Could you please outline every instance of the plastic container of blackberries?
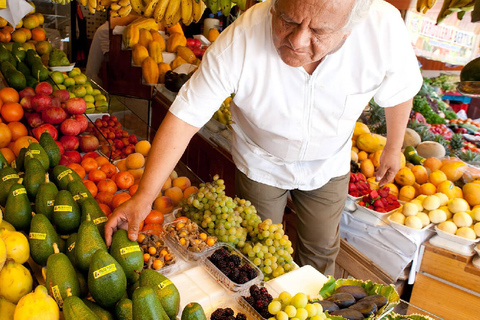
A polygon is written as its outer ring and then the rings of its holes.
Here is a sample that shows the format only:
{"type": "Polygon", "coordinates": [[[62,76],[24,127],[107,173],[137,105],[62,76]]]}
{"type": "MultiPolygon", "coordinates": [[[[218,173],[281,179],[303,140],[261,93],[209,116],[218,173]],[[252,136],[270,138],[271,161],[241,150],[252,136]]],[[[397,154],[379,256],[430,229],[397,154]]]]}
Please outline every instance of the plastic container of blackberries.
{"type": "MultiPolygon", "coordinates": [[[[256,319],[259,320],[267,320],[268,318],[263,317],[246,299],[247,297],[251,297],[252,296],[250,292],[250,286],[246,291],[237,293],[237,295],[236,299],[238,304],[248,313],[256,319]]],[[[263,282],[258,285],[259,290],[265,290],[268,292],[267,288],[263,286],[263,282]]],[[[264,303],[266,304],[266,308],[268,308],[268,303],[264,303]]],[[[269,316],[272,317],[272,315],[269,316]]]]}
{"type": "MultiPolygon", "coordinates": [[[[227,309],[231,309],[230,316],[233,311],[233,319],[239,319],[238,314],[243,314],[246,320],[255,320],[259,319],[255,316],[248,310],[244,308],[239,304],[238,304],[237,300],[229,296],[223,300],[218,302],[215,307],[206,314],[208,319],[216,320],[218,318],[214,316],[215,312],[219,313],[218,309],[224,309],[223,312],[227,309]]],[[[227,319],[226,315],[223,317],[219,317],[222,319],[227,319]]]]}
{"type": "Polygon", "coordinates": [[[246,257],[239,251],[235,249],[232,245],[225,243],[219,242],[217,246],[211,248],[205,252],[201,260],[205,268],[222,286],[228,290],[235,292],[244,292],[253,285],[261,283],[263,279],[263,273],[246,257]],[[228,276],[221,271],[210,259],[210,258],[216,251],[221,249],[225,249],[231,254],[235,255],[239,257],[239,266],[245,268],[244,265],[248,265],[257,275],[244,283],[238,283],[228,278],[228,276]]]}
{"type": "MultiPolygon", "coordinates": [[[[169,226],[175,226],[179,223],[184,223],[181,221],[174,221],[164,225],[164,233],[163,231],[164,238],[168,244],[172,246],[176,252],[177,252],[186,260],[192,262],[199,262],[202,258],[205,252],[218,246],[217,242],[211,246],[207,246],[202,250],[197,252],[191,251],[185,246],[183,246],[167,231],[169,226]]],[[[208,234],[204,229],[197,225],[199,233],[203,233],[208,234]]]]}

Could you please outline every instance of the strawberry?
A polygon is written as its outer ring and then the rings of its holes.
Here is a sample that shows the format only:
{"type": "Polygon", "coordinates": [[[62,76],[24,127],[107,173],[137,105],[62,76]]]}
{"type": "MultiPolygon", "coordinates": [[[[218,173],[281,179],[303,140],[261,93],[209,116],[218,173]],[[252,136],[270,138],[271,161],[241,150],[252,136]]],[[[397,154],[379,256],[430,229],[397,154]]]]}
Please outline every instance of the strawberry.
{"type": "Polygon", "coordinates": [[[365,182],[367,181],[365,176],[361,173],[360,172],[356,174],[358,182],[359,181],[365,181],[365,182]]]}
{"type": "Polygon", "coordinates": [[[365,206],[365,202],[361,201],[359,203],[360,206],[365,206]]]}
{"type": "Polygon", "coordinates": [[[357,191],[357,186],[356,184],[351,182],[350,184],[349,182],[349,186],[348,190],[349,188],[349,193],[353,191],[357,191]]]}
{"type": "Polygon", "coordinates": [[[388,212],[387,209],[383,208],[378,208],[374,210],[381,213],[383,213],[388,212]]]}
{"type": "Polygon", "coordinates": [[[378,190],[378,194],[383,198],[387,197],[389,193],[389,189],[388,187],[384,187],[384,188],[378,190]]]}
{"type": "Polygon", "coordinates": [[[350,182],[353,183],[357,182],[358,181],[357,177],[354,173],[350,173],[350,182]]]}
{"type": "Polygon", "coordinates": [[[377,191],[378,190],[371,190],[369,196],[370,194],[371,199],[374,199],[379,197],[379,195],[377,191]]]}
{"type": "Polygon", "coordinates": [[[357,191],[356,191],[349,192],[350,195],[354,197],[359,197],[360,195],[361,194],[357,191]]]}
{"type": "Polygon", "coordinates": [[[380,200],[382,199],[377,199],[379,200],[374,201],[373,206],[376,208],[384,208],[384,203],[380,200]]]}

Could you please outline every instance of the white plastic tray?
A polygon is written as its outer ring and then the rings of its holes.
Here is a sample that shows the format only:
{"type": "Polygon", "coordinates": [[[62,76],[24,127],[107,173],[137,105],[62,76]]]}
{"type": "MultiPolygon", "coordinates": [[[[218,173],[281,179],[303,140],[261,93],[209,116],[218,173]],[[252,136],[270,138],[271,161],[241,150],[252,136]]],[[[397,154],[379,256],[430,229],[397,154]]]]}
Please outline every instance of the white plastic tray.
{"type": "Polygon", "coordinates": [[[480,256],[477,256],[473,258],[472,262],[473,266],[479,269],[480,269],[480,256]]]}
{"type": "Polygon", "coordinates": [[[390,215],[387,219],[392,227],[408,237],[414,240],[420,244],[425,241],[429,239],[428,238],[432,237],[435,233],[433,229],[434,224],[432,223],[426,226],[421,229],[417,229],[411,228],[405,225],[400,224],[390,219],[390,215]]]}
{"type": "Polygon", "coordinates": [[[69,72],[72,71],[75,66],[75,62],[74,62],[69,65],[70,66],[64,66],[50,67],[48,68],[52,71],[69,72]]]}
{"type": "Polygon", "coordinates": [[[459,243],[452,241],[446,239],[441,237],[437,234],[437,235],[433,236],[429,241],[430,244],[459,254],[467,256],[472,256],[476,253],[475,252],[472,247],[473,246],[459,244],[459,243]]]}
{"type": "Polygon", "coordinates": [[[354,197],[348,194],[347,197],[345,204],[345,209],[350,212],[352,212],[356,210],[356,202],[362,198],[363,197],[354,197]]]}
{"type": "Polygon", "coordinates": [[[435,225],[435,229],[438,235],[441,237],[451,241],[462,245],[471,246],[473,250],[473,246],[480,241],[480,237],[475,240],[471,240],[466,238],[451,234],[441,230],[436,226],[435,225]]]}

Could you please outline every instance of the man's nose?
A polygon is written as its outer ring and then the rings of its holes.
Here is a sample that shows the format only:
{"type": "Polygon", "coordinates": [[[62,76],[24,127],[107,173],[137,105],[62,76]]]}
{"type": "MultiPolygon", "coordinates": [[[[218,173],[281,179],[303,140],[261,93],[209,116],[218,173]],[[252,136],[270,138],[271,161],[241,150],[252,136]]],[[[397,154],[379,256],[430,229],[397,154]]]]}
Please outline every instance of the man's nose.
{"type": "Polygon", "coordinates": [[[311,34],[309,29],[302,26],[297,26],[291,34],[287,38],[293,50],[294,49],[298,49],[309,46],[311,34]]]}

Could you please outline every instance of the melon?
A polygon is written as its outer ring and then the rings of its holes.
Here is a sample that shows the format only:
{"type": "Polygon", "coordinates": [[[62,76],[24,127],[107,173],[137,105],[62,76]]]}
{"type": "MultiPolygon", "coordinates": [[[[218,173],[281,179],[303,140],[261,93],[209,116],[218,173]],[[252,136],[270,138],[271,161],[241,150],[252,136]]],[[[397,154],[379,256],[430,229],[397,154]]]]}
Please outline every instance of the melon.
{"type": "Polygon", "coordinates": [[[419,134],[414,130],[410,128],[407,128],[405,132],[403,144],[403,148],[405,148],[409,146],[411,146],[415,147],[421,143],[421,138],[419,134]]]}
{"type": "Polygon", "coordinates": [[[417,154],[422,157],[427,158],[433,157],[438,158],[442,158],[445,156],[446,152],[444,146],[436,142],[432,141],[426,141],[417,145],[416,148],[417,154]]]}

